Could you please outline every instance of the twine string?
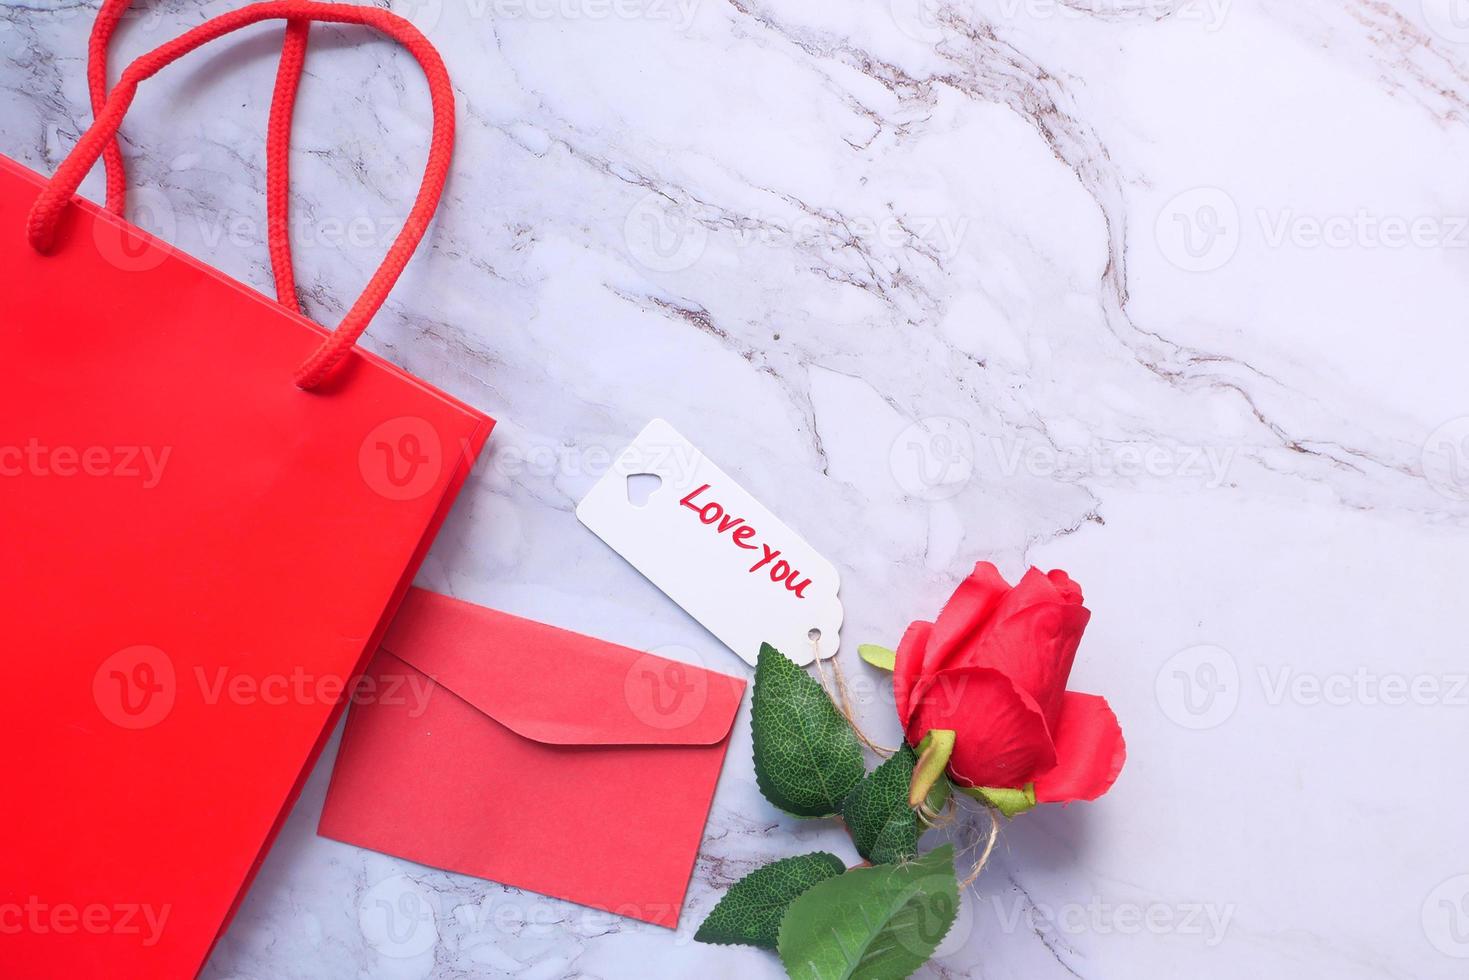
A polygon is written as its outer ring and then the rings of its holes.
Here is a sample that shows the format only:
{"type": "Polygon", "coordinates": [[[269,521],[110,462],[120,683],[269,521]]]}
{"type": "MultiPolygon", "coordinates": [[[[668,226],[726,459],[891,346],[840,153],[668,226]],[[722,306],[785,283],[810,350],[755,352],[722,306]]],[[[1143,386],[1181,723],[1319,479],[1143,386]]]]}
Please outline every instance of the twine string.
{"type": "MultiPolygon", "coordinates": [[[[899,750],[878,744],[865,733],[857,719],[847,682],[843,673],[839,655],[831,657],[833,677],[829,679],[820,653],[818,638],[811,637],[815,666],[820,684],[863,745],[879,757],[889,758],[899,750]]],[[[982,810],[989,819],[988,831],[964,848],[965,852],[980,849],[979,856],[967,875],[958,884],[961,891],[971,886],[986,868],[997,846],[1000,830],[999,814],[994,807],[983,805],[982,810]]],[[[943,807],[935,811],[925,799],[916,811],[928,829],[945,829],[957,823],[962,812],[970,808],[959,803],[960,793],[951,791],[943,807]]]]}
{"type": "Polygon", "coordinates": [[[823,689],[861,742],[866,748],[882,758],[892,757],[899,749],[881,745],[869,737],[861,727],[852,704],[849,687],[842,671],[839,654],[831,658],[834,682],[829,681],[820,652],[818,637],[812,635],[810,639],[819,681],[823,689]]]}

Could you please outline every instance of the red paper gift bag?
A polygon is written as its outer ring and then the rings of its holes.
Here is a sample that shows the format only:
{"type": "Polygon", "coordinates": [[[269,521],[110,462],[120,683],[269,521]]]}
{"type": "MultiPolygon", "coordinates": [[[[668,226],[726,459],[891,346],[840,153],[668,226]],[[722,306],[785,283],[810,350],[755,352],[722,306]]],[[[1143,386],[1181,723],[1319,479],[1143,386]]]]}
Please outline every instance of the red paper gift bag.
{"type": "Polygon", "coordinates": [[[445,178],[453,135],[453,100],[443,64],[419,31],[377,8],[290,1],[255,5],[207,22],[130,65],[95,123],[50,180],[0,156],[0,548],[0,605],[7,634],[0,712],[5,797],[0,809],[0,975],[9,980],[165,980],[196,975],[257,867],[344,704],[344,690],[380,638],[494,423],[354,344],[428,226],[445,178]],[[213,38],[266,19],[369,24],[408,46],[426,73],[435,111],[426,184],[382,267],[336,332],[326,330],[71,194],[114,135],[140,81],[213,38]]]}

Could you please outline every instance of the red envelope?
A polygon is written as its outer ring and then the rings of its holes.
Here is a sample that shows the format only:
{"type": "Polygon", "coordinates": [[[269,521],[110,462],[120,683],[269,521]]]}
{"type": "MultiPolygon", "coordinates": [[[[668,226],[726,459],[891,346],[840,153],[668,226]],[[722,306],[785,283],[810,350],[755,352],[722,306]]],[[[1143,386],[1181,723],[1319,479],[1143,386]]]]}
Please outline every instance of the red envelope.
{"type": "Polygon", "coordinates": [[[445,869],[488,879],[660,925],[676,927],[735,716],[744,693],[744,681],[414,588],[377,653],[349,716],[320,824],[321,835],[445,869]]]}

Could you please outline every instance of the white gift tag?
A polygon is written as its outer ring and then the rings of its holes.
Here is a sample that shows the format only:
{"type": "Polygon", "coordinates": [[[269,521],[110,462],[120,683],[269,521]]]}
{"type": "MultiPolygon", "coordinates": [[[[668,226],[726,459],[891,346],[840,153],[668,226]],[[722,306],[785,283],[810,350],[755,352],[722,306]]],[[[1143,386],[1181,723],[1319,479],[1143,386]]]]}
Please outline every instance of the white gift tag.
{"type": "Polygon", "coordinates": [[[837,569],[662,419],[651,421],[576,508],[580,520],[738,655],[755,665],[761,644],[767,641],[800,665],[836,654],[843,615],[837,569]]]}

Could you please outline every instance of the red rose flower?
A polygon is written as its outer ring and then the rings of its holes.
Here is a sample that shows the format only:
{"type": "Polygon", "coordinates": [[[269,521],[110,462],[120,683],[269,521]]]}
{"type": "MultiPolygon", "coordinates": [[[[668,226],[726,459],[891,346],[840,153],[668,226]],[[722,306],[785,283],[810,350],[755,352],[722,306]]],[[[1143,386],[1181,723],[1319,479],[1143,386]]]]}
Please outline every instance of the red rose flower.
{"type": "Polygon", "coordinates": [[[1125,761],[1125,745],[1116,717],[1103,697],[1065,690],[1076,652],[1089,618],[1080,587],[1060,570],[1045,574],[1032,567],[1013,589],[990,562],[981,562],[953,594],[935,623],[915,622],[909,627],[895,655],[894,682],[897,708],[910,745],[917,746],[930,731],[954,731],[955,740],[946,771],[961,786],[1016,790],[1033,783],[1036,803],[1095,799],[1111,788],[1125,761]]]}

